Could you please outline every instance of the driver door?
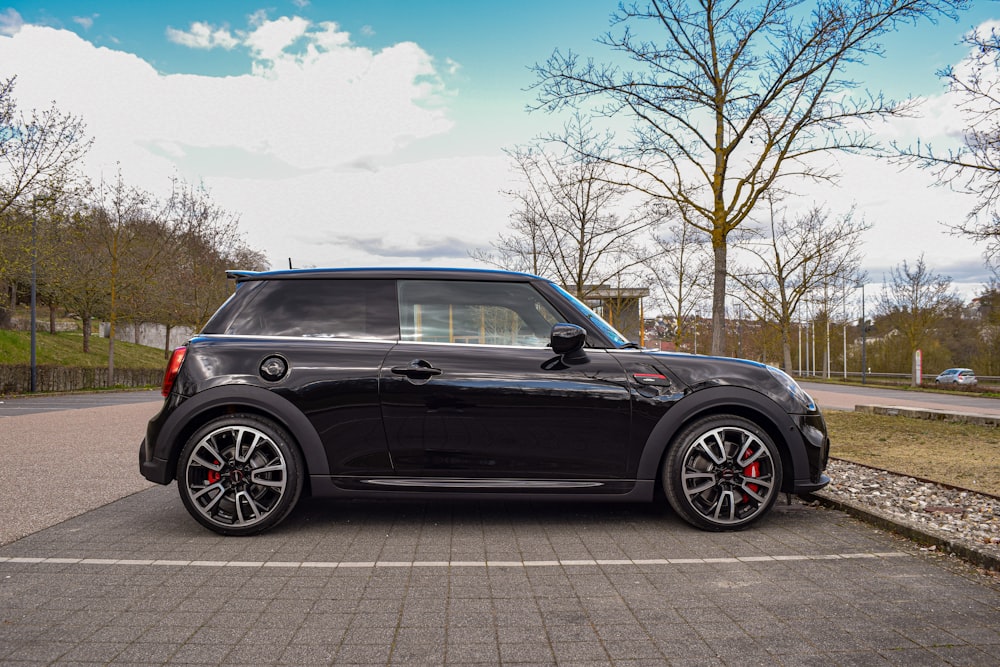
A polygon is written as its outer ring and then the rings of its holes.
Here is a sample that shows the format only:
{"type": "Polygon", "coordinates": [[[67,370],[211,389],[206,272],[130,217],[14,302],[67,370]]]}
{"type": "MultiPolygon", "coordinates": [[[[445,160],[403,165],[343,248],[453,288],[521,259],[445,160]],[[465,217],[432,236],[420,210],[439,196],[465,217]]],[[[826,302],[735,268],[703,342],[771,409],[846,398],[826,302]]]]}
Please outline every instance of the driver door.
{"type": "Polygon", "coordinates": [[[547,346],[551,327],[562,318],[529,282],[406,280],[398,282],[401,340],[385,359],[380,375],[381,406],[392,463],[398,476],[504,480],[515,486],[515,480],[592,480],[621,479],[626,475],[630,424],[630,395],[621,365],[605,350],[587,350],[571,361],[563,360],[547,346]]]}

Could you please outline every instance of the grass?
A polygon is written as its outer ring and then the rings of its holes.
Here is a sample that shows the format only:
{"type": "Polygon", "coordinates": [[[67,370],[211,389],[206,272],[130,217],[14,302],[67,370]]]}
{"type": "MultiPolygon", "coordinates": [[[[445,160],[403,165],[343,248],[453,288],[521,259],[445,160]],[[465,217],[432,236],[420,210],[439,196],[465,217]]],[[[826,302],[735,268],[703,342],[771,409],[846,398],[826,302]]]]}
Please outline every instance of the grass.
{"type": "Polygon", "coordinates": [[[842,411],[825,411],[831,442],[831,456],[856,463],[877,467],[899,473],[1000,496],[1000,428],[959,423],[934,421],[842,411]]]}
{"type": "MultiPolygon", "coordinates": [[[[90,340],[90,353],[83,353],[83,335],[79,332],[50,334],[46,332],[39,332],[36,337],[36,358],[38,365],[56,365],[82,367],[107,367],[109,340],[92,334],[90,340]]],[[[132,368],[155,369],[165,367],[166,363],[163,350],[117,340],[115,346],[115,368],[132,368]]],[[[30,363],[30,332],[20,331],[0,330],[0,364],[25,365],[30,363]]]]}

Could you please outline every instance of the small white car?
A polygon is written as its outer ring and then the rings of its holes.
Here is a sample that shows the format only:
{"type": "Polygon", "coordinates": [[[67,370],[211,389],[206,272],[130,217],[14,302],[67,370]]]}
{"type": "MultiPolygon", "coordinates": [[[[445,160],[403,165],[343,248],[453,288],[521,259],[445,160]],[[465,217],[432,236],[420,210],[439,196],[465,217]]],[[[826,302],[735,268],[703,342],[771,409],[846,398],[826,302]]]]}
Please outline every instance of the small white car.
{"type": "Polygon", "coordinates": [[[939,374],[935,379],[935,384],[941,385],[944,384],[953,384],[965,386],[975,386],[978,382],[975,374],[973,370],[968,368],[950,368],[939,374]]]}

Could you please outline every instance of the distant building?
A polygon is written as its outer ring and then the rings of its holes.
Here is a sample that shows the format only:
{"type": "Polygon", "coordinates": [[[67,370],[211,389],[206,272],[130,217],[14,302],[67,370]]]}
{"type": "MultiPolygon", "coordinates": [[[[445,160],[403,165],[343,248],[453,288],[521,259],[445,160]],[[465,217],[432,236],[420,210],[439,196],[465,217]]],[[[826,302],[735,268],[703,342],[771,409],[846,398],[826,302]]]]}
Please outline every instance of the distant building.
{"type": "MultiPolygon", "coordinates": [[[[605,284],[599,285],[585,285],[582,291],[587,296],[582,299],[607,321],[630,340],[645,345],[645,336],[643,324],[644,319],[642,299],[649,295],[649,288],[634,288],[612,287],[605,284]]],[[[564,286],[569,292],[575,292],[575,287],[564,286]]]]}

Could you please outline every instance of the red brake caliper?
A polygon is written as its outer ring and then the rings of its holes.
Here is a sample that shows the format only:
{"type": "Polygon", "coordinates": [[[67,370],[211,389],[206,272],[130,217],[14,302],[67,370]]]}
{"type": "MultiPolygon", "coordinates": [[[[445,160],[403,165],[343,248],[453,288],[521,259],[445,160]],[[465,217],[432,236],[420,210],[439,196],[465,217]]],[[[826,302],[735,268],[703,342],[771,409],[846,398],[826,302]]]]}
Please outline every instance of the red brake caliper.
{"type": "MultiPolygon", "coordinates": [[[[760,466],[759,462],[755,461],[751,464],[743,469],[743,473],[746,477],[755,478],[760,477],[760,466]]],[[[748,484],[747,488],[756,493],[759,487],[755,484],[748,484]]],[[[749,497],[744,494],[743,497],[743,502],[749,502],[749,497]]],[[[751,454],[748,451],[748,456],[751,454]]]]}
{"type": "MultiPolygon", "coordinates": [[[[214,484],[221,480],[221,474],[217,471],[213,470],[209,470],[207,474],[207,480],[209,484],[214,484]]],[[[219,465],[219,461],[215,460],[214,463],[215,465],[219,465]]]]}

